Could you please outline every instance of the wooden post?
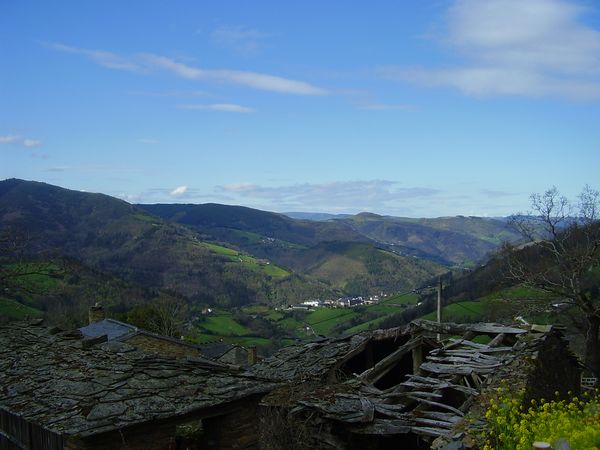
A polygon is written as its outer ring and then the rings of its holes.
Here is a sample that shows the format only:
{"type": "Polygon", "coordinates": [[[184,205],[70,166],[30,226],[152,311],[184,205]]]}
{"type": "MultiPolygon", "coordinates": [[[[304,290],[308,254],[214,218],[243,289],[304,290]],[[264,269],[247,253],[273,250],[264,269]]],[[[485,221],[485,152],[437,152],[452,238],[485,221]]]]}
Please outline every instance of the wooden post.
{"type": "Polygon", "coordinates": [[[248,361],[248,365],[251,366],[257,363],[258,361],[257,351],[257,347],[256,346],[252,346],[248,348],[248,357],[247,355],[248,361]]]}
{"type": "Polygon", "coordinates": [[[423,362],[423,351],[422,342],[421,345],[420,345],[412,350],[412,361],[413,369],[412,373],[415,375],[420,375],[420,371],[419,369],[421,365],[423,362]]]}
{"type": "MultiPolygon", "coordinates": [[[[442,316],[442,280],[441,275],[438,280],[437,299],[437,322],[441,324],[442,316]]],[[[440,341],[442,336],[438,332],[437,336],[437,340],[440,341]]]]}

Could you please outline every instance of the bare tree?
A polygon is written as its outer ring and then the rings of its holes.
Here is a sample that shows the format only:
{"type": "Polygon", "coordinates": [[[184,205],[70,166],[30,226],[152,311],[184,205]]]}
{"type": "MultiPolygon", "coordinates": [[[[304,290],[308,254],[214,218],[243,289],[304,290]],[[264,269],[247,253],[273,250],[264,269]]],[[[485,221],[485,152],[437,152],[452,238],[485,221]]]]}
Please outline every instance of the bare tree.
{"type": "Polygon", "coordinates": [[[531,194],[531,212],[526,215],[517,215],[512,217],[512,223],[527,240],[527,245],[520,249],[509,246],[505,248],[509,276],[514,280],[558,296],[579,309],[585,319],[585,352],[584,365],[600,380],[600,343],[599,339],[600,317],[600,301],[598,287],[600,283],[600,193],[586,185],[580,193],[576,202],[571,202],[554,187],[541,194],[531,194]]]}
{"type": "Polygon", "coordinates": [[[0,230],[0,288],[5,292],[21,292],[31,294],[39,294],[38,290],[34,288],[29,284],[22,281],[28,277],[37,276],[41,276],[53,278],[59,278],[63,276],[64,272],[61,261],[57,258],[49,254],[31,253],[29,248],[30,244],[30,239],[24,232],[18,229],[7,227],[0,230]]]}

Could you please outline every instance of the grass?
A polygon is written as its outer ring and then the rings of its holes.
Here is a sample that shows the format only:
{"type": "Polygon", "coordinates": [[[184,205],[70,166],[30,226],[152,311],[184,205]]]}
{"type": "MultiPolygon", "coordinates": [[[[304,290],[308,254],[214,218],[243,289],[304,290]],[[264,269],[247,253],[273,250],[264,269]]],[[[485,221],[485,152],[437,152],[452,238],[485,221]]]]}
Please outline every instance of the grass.
{"type": "Polygon", "coordinates": [[[270,263],[262,262],[251,256],[230,248],[211,243],[203,243],[204,246],[214,253],[226,257],[229,261],[242,264],[249,269],[256,271],[260,271],[269,276],[275,278],[283,278],[291,274],[284,269],[270,263]]]}
{"type": "Polygon", "coordinates": [[[416,304],[419,299],[419,295],[415,293],[409,293],[407,294],[401,294],[393,296],[382,301],[378,304],[392,305],[409,304],[416,304]]]}
{"type": "MultiPolygon", "coordinates": [[[[442,317],[444,321],[455,321],[476,320],[484,314],[485,309],[489,306],[490,300],[483,301],[469,301],[453,303],[453,304],[442,307],[442,317]]],[[[422,319],[429,320],[437,320],[437,313],[434,311],[422,317],[422,319]]]]}
{"type": "Polygon", "coordinates": [[[512,287],[501,290],[481,298],[481,300],[486,299],[506,299],[510,300],[535,299],[551,299],[552,295],[542,290],[521,285],[517,285],[512,287]]]}
{"type": "Polygon", "coordinates": [[[246,327],[240,324],[234,320],[231,314],[224,313],[222,314],[207,316],[206,320],[199,325],[200,328],[213,333],[214,335],[225,336],[242,336],[250,333],[251,331],[246,327]]]}
{"type": "Polygon", "coordinates": [[[351,334],[369,330],[370,329],[376,329],[381,322],[387,318],[385,317],[379,317],[347,329],[345,333],[351,334]]]}
{"type": "Polygon", "coordinates": [[[211,252],[221,255],[230,256],[238,256],[239,252],[233,249],[232,249],[215,244],[209,243],[203,243],[204,246],[208,248],[211,252]]]}
{"type": "Polygon", "coordinates": [[[61,269],[56,264],[48,263],[37,263],[33,262],[29,263],[7,264],[7,269],[19,274],[23,273],[38,272],[27,275],[23,275],[16,278],[20,287],[27,291],[36,291],[45,292],[56,289],[59,285],[60,281],[54,275],[61,274],[61,269]]]}
{"type": "Polygon", "coordinates": [[[20,303],[14,300],[8,299],[9,298],[0,297],[0,317],[7,317],[11,319],[21,320],[30,317],[35,318],[43,316],[43,312],[39,310],[20,303]]]}
{"type": "Polygon", "coordinates": [[[347,322],[358,315],[357,312],[349,308],[319,308],[309,314],[306,319],[307,323],[311,326],[315,333],[325,335],[329,335],[334,327],[345,322],[347,322]]]}

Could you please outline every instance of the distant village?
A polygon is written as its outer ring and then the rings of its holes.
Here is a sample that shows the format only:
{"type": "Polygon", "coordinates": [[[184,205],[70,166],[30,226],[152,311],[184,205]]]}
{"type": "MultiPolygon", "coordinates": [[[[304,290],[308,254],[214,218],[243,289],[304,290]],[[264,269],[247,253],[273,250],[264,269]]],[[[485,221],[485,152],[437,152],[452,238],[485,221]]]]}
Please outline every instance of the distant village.
{"type": "Polygon", "coordinates": [[[324,307],[334,308],[341,307],[354,307],[379,303],[381,299],[388,297],[387,293],[382,293],[379,295],[375,295],[367,297],[358,296],[356,297],[352,297],[348,296],[339,298],[334,300],[322,300],[318,299],[305,301],[299,304],[289,305],[283,309],[290,310],[310,310],[315,308],[324,307]]]}

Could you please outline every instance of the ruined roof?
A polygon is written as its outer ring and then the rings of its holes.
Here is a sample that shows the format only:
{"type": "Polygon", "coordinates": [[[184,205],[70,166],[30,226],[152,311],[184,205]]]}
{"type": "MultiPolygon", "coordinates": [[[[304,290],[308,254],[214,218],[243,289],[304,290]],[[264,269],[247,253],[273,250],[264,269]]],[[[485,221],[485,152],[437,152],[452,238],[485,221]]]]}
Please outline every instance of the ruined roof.
{"type": "Polygon", "coordinates": [[[267,392],[274,385],[242,372],[237,368],[202,358],[189,358],[185,360],[168,359],[145,354],[122,342],[112,341],[86,348],[77,333],[52,333],[46,327],[15,323],[0,327],[0,408],[57,433],[85,437],[153,420],[159,420],[196,412],[238,400],[248,396],[267,392]]]}
{"type": "Polygon", "coordinates": [[[106,335],[108,340],[116,339],[135,332],[138,331],[137,327],[112,319],[105,319],[95,322],[81,328],[80,329],[84,336],[89,337],[97,337],[106,335]]]}
{"type": "Polygon", "coordinates": [[[485,384],[488,377],[507,365],[531,345],[531,340],[543,340],[546,335],[537,331],[547,332],[553,329],[518,328],[495,324],[441,324],[419,320],[403,328],[365,332],[341,339],[331,339],[280,350],[275,356],[254,367],[254,372],[267,375],[272,370],[271,377],[296,382],[308,378],[315,380],[327,374],[330,385],[327,390],[321,389],[316,392],[304,390],[298,395],[298,384],[285,386],[269,394],[263,401],[266,405],[287,406],[295,414],[307,418],[332,421],[350,432],[360,434],[390,435],[413,433],[429,439],[448,434],[462,418],[485,384]],[[344,364],[364,350],[369,342],[378,343],[395,335],[398,341],[392,346],[388,346],[387,352],[362,368],[359,373],[343,373],[344,364]],[[463,337],[446,339],[441,344],[430,338],[437,332],[442,334],[463,337]],[[471,341],[478,335],[486,335],[492,339],[486,344],[471,341]],[[377,384],[385,379],[385,386],[377,384]]]}
{"type": "MultiPolygon", "coordinates": [[[[321,338],[312,342],[295,344],[283,348],[272,356],[265,359],[251,368],[252,373],[261,376],[283,381],[311,379],[326,377],[355,352],[360,350],[367,342],[375,337],[384,334],[382,330],[371,332],[365,332],[350,336],[335,338],[321,338]]],[[[394,328],[385,331],[385,336],[393,336],[400,335],[404,332],[404,328],[394,328]]]]}

